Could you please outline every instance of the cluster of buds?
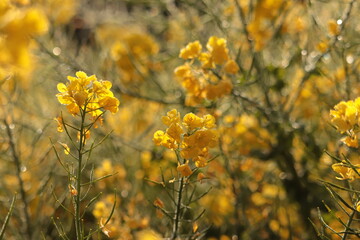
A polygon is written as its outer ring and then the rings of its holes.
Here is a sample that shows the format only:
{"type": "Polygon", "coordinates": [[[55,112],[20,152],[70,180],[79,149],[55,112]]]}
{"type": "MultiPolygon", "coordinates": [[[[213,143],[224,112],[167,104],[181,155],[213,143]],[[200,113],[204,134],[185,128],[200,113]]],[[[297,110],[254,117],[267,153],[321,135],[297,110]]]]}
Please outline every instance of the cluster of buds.
{"type": "Polygon", "coordinates": [[[229,75],[234,75],[239,71],[239,67],[235,61],[229,57],[229,52],[225,39],[213,36],[209,38],[206,47],[207,51],[202,53],[202,46],[198,40],[190,43],[180,51],[179,57],[189,61],[174,70],[176,76],[188,93],[186,101],[186,104],[192,106],[199,104],[204,100],[214,100],[223,97],[223,96],[231,93],[233,87],[230,78],[229,80],[229,75]]]}
{"type": "Polygon", "coordinates": [[[209,114],[202,117],[199,117],[192,113],[186,114],[181,121],[180,115],[175,108],[167,113],[167,115],[162,117],[162,122],[168,127],[165,131],[159,130],[154,133],[153,141],[156,145],[165,147],[179,152],[180,156],[184,159],[184,163],[179,160],[179,165],[177,169],[183,176],[187,176],[191,175],[192,171],[189,165],[189,160],[193,161],[197,168],[204,167],[207,165],[209,154],[209,148],[214,148],[217,144],[218,138],[218,134],[216,129],[215,118],[209,114]]]}

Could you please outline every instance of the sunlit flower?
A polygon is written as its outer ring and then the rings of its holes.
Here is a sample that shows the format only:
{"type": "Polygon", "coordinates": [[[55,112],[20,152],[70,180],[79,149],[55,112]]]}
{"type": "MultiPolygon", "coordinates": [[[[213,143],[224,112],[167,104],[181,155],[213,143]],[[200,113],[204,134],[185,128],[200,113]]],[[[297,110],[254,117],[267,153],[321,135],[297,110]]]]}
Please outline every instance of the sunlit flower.
{"type": "Polygon", "coordinates": [[[210,37],[206,46],[210,53],[213,61],[214,61],[215,64],[221,64],[225,63],[228,59],[229,58],[228,54],[228,50],[226,44],[226,40],[223,38],[219,38],[215,36],[211,36],[213,37],[210,37]]]}
{"type": "MultiPolygon", "coordinates": [[[[335,177],[339,180],[348,180],[352,181],[355,179],[356,179],[360,178],[359,174],[351,167],[350,166],[343,163],[336,163],[332,165],[332,169],[340,175],[340,177],[335,177]]],[[[360,169],[360,164],[356,164],[356,165],[352,166],[357,169],[360,169]]]]}
{"type": "Polygon", "coordinates": [[[58,124],[57,129],[58,132],[63,132],[64,130],[63,125],[64,125],[62,117],[56,117],[58,118],[54,118],[54,119],[57,123],[58,124]]]}
{"type": "Polygon", "coordinates": [[[195,41],[190,43],[185,47],[186,48],[181,49],[179,56],[180,58],[187,59],[192,59],[198,57],[201,52],[202,48],[202,47],[199,41],[195,41]]]}
{"type": "Polygon", "coordinates": [[[192,174],[192,170],[191,169],[187,163],[183,164],[182,164],[177,167],[178,172],[180,172],[183,177],[187,177],[191,175],[192,174]]]}
{"type": "MultiPolygon", "coordinates": [[[[71,114],[75,115],[79,114],[80,111],[84,111],[89,114],[95,119],[100,119],[98,118],[104,113],[102,112],[107,110],[112,113],[116,113],[118,111],[118,107],[120,103],[118,99],[114,97],[114,96],[110,89],[112,85],[109,81],[97,80],[96,76],[94,75],[89,76],[85,73],[81,71],[76,72],[76,77],[68,76],[69,81],[67,84],[59,83],[57,86],[59,93],[56,95],[60,103],[66,105],[67,109],[71,114]]],[[[102,122],[101,118],[99,121],[102,122]]]]}
{"type": "Polygon", "coordinates": [[[203,119],[199,117],[192,113],[189,113],[184,116],[183,121],[184,125],[187,126],[190,131],[196,128],[199,128],[203,126],[203,119]]]}

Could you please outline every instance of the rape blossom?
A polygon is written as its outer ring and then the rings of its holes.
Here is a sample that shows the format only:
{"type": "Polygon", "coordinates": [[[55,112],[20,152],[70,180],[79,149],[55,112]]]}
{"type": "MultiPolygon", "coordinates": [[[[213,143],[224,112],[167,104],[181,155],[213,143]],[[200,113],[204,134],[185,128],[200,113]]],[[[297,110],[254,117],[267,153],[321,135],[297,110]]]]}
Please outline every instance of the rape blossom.
{"type": "Polygon", "coordinates": [[[115,114],[118,111],[119,101],[114,95],[110,89],[112,86],[111,82],[102,80],[98,80],[95,75],[87,76],[87,74],[81,71],[76,72],[76,77],[68,76],[69,81],[67,84],[61,83],[58,84],[57,87],[60,93],[56,95],[60,103],[66,105],[69,112],[73,115],[77,115],[80,111],[84,111],[95,119],[101,118],[102,113],[107,110],[115,114]]]}
{"type": "Polygon", "coordinates": [[[197,116],[192,113],[185,114],[181,122],[180,115],[175,108],[167,113],[167,115],[162,118],[163,123],[169,127],[165,131],[159,130],[154,133],[153,140],[156,145],[165,147],[174,150],[179,151],[181,157],[187,161],[179,162],[177,169],[181,174],[183,176],[191,176],[192,171],[189,165],[189,160],[192,160],[197,167],[204,167],[207,165],[209,154],[209,149],[215,147],[218,141],[218,135],[217,130],[213,129],[216,127],[215,122],[215,118],[209,114],[202,117],[197,116]]]}
{"type": "Polygon", "coordinates": [[[360,121],[359,115],[360,109],[360,97],[354,100],[350,100],[346,102],[342,101],[335,106],[333,110],[330,110],[331,122],[341,134],[345,134],[348,135],[341,140],[349,147],[357,148],[358,146],[359,125],[360,121]]]}
{"type": "Polygon", "coordinates": [[[174,72],[176,77],[178,78],[182,85],[187,90],[188,96],[187,94],[186,104],[192,106],[200,103],[205,100],[215,100],[231,93],[233,87],[229,75],[235,75],[239,71],[239,67],[236,62],[232,59],[230,57],[226,39],[213,36],[209,38],[209,39],[206,45],[206,51],[202,52],[203,48],[199,41],[189,42],[180,52],[179,57],[190,61],[176,68],[174,72]]]}

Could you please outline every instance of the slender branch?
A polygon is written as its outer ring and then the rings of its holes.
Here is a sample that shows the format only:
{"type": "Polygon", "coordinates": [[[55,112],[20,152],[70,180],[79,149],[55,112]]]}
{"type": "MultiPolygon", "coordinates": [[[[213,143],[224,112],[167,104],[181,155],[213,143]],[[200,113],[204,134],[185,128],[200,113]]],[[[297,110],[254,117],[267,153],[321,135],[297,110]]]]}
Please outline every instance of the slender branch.
{"type": "Polygon", "coordinates": [[[182,201],[182,196],[184,184],[184,181],[185,177],[181,177],[179,184],[178,196],[176,206],[175,218],[174,218],[172,235],[171,240],[175,240],[178,236],[179,225],[181,209],[182,201]]]}
{"type": "Polygon", "coordinates": [[[4,236],[5,232],[5,230],[8,224],[12,213],[15,205],[16,199],[16,193],[13,198],[11,203],[10,208],[5,218],[4,222],[0,231],[0,240],[2,240],[4,236]]]}
{"type": "Polygon", "coordinates": [[[23,211],[25,218],[26,232],[28,239],[31,239],[32,233],[32,228],[30,222],[30,216],[28,206],[27,198],[27,194],[26,194],[23,180],[21,176],[21,162],[17,152],[15,144],[13,135],[10,128],[9,124],[6,119],[4,119],[4,123],[6,127],[6,131],[9,139],[9,143],[12,155],[16,168],[16,176],[18,180],[19,184],[20,192],[21,199],[23,203],[23,211]]]}
{"type": "Polygon", "coordinates": [[[344,231],[344,236],[343,234],[342,240],[346,240],[348,233],[349,228],[350,230],[350,226],[353,220],[354,216],[356,212],[357,211],[352,211],[352,212],[349,218],[344,231]]]}

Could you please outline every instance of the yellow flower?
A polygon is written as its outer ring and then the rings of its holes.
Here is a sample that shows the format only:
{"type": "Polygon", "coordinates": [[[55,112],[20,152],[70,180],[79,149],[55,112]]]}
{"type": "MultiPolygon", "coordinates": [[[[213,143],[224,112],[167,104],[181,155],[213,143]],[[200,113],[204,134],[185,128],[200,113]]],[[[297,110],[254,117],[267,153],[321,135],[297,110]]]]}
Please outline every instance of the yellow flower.
{"type": "Polygon", "coordinates": [[[162,146],[175,150],[176,149],[180,151],[180,156],[185,159],[193,159],[197,167],[203,167],[207,165],[208,148],[216,147],[218,140],[218,135],[217,131],[211,128],[215,128],[215,118],[209,114],[201,118],[192,113],[189,113],[185,115],[182,122],[180,122],[180,115],[175,108],[167,113],[167,116],[162,118],[164,124],[170,124],[169,128],[165,132],[161,130],[155,131],[153,138],[155,145],[162,146]],[[190,130],[184,133],[184,128],[190,130]]]}
{"type": "Polygon", "coordinates": [[[143,31],[135,30],[130,28],[124,29],[118,26],[111,24],[104,24],[103,26],[99,27],[97,32],[98,38],[103,45],[110,45],[111,56],[116,63],[121,73],[121,79],[125,84],[138,83],[144,79],[150,72],[150,70],[157,70],[159,65],[152,61],[152,56],[158,53],[159,47],[153,37],[143,31]]]}
{"type": "Polygon", "coordinates": [[[206,158],[205,158],[201,156],[198,156],[196,157],[192,160],[196,163],[195,164],[198,168],[207,166],[207,162],[206,158]]]}
{"type": "Polygon", "coordinates": [[[39,35],[46,33],[48,29],[48,21],[45,15],[40,9],[35,8],[32,8],[28,9],[24,17],[23,22],[24,26],[23,26],[25,31],[30,35],[30,34],[39,35]]]}
{"type": "Polygon", "coordinates": [[[328,47],[328,41],[326,40],[324,40],[320,42],[316,45],[317,51],[318,49],[321,53],[325,53],[327,51],[328,47]]]}
{"type": "MultiPolygon", "coordinates": [[[[332,169],[340,175],[342,177],[336,177],[336,179],[341,180],[347,180],[352,181],[355,179],[356,179],[360,178],[360,177],[350,166],[346,165],[343,163],[337,163],[332,165],[332,169]]],[[[360,164],[357,164],[353,166],[358,169],[360,168],[360,164]]]]}
{"type": "Polygon", "coordinates": [[[78,194],[78,192],[74,186],[70,185],[67,187],[69,187],[69,191],[72,196],[77,196],[78,194]]]}
{"type": "Polygon", "coordinates": [[[181,49],[179,56],[180,58],[187,59],[192,59],[196,58],[200,55],[202,48],[202,47],[199,41],[195,41],[190,43],[185,47],[186,48],[181,49]]]}
{"type": "Polygon", "coordinates": [[[230,61],[227,61],[224,67],[225,72],[229,73],[230,74],[235,74],[239,71],[239,67],[237,63],[233,60],[228,60],[230,61]]]}
{"type": "Polygon", "coordinates": [[[159,130],[154,133],[154,135],[153,140],[155,144],[159,146],[163,146],[170,149],[175,149],[176,147],[176,143],[175,139],[171,137],[171,136],[164,132],[160,130],[159,130]]]}
{"type": "Polygon", "coordinates": [[[190,65],[186,64],[184,65],[178,66],[174,71],[175,75],[178,77],[183,78],[191,75],[191,69],[190,65]]]}
{"type": "Polygon", "coordinates": [[[187,163],[183,164],[182,164],[177,167],[177,171],[181,173],[180,174],[184,177],[190,176],[192,174],[192,170],[191,169],[187,163]]]}
{"type": "Polygon", "coordinates": [[[204,173],[200,172],[197,176],[197,180],[201,183],[203,179],[206,179],[206,177],[204,173]]]}
{"type": "Polygon", "coordinates": [[[356,135],[352,135],[354,136],[347,136],[340,140],[344,143],[349,147],[358,148],[359,146],[358,139],[356,135]]]}
{"type": "Polygon", "coordinates": [[[70,152],[70,149],[67,144],[63,143],[60,142],[60,143],[64,149],[64,152],[67,156],[70,152]]]}
{"type": "Polygon", "coordinates": [[[165,132],[160,130],[159,130],[155,132],[153,137],[153,141],[157,146],[161,145],[161,141],[162,142],[165,135],[165,132]]]}
{"type": "Polygon", "coordinates": [[[210,147],[215,147],[218,141],[218,136],[216,130],[211,130],[205,129],[207,130],[199,130],[195,132],[196,133],[192,135],[187,139],[194,138],[195,143],[199,148],[210,147]]]}
{"type": "Polygon", "coordinates": [[[99,100],[99,107],[104,108],[102,109],[108,110],[112,113],[116,113],[118,111],[118,107],[120,103],[120,102],[117,98],[108,96],[105,96],[105,97],[99,100]]]}
{"type": "Polygon", "coordinates": [[[212,57],[211,53],[205,52],[203,53],[201,53],[199,57],[200,62],[202,63],[202,67],[205,68],[215,68],[215,67],[212,57]]]}
{"type": "Polygon", "coordinates": [[[56,117],[58,118],[54,118],[54,119],[57,123],[58,124],[57,129],[58,132],[63,132],[64,131],[63,126],[64,122],[63,124],[63,120],[62,117],[56,117]]]}
{"type": "Polygon", "coordinates": [[[226,46],[226,40],[223,38],[219,38],[215,36],[213,36],[209,38],[207,45],[207,49],[208,49],[215,64],[221,64],[225,63],[228,59],[228,50],[226,46]]]}
{"type": "Polygon", "coordinates": [[[179,123],[172,123],[166,131],[166,133],[176,141],[179,143],[181,140],[181,134],[183,133],[183,129],[181,127],[179,123]]]}
{"type": "Polygon", "coordinates": [[[335,109],[330,111],[331,121],[340,133],[343,133],[349,130],[354,127],[354,125],[358,123],[358,101],[357,99],[355,104],[353,101],[348,101],[346,102],[342,101],[333,108],[335,109]]]}
{"type": "Polygon", "coordinates": [[[162,118],[162,122],[166,125],[169,126],[173,123],[179,123],[180,121],[180,113],[178,113],[176,109],[173,109],[167,113],[167,116],[163,116],[162,118]]]}
{"type": "Polygon", "coordinates": [[[339,26],[335,20],[330,20],[328,23],[328,27],[330,34],[334,36],[339,34],[340,32],[339,26]]]}
{"type": "Polygon", "coordinates": [[[165,206],[163,202],[160,198],[156,198],[153,203],[154,205],[155,206],[160,208],[164,208],[164,206],[165,206]]]}
{"type": "Polygon", "coordinates": [[[144,229],[146,230],[142,230],[138,232],[137,231],[136,238],[138,240],[162,240],[163,238],[162,239],[161,235],[150,229],[144,229]]]}
{"type": "Polygon", "coordinates": [[[110,89],[112,85],[109,81],[97,80],[96,75],[87,76],[87,74],[81,71],[76,72],[76,77],[68,76],[69,81],[66,85],[60,82],[57,86],[59,93],[56,95],[60,103],[66,105],[69,112],[74,115],[78,114],[82,110],[91,115],[95,120],[104,112],[100,109],[111,111],[109,112],[115,113],[118,111],[118,107],[120,103],[118,99],[114,97],[114,96],[110,89]]]}
{"type": "Polygon", "coordinates": [[[214,116],[213,116],[209,114],[208,114],[203,117],[203,121],[204,127],[209,129],[217,127],[216,126],[215,121],[216,121],[214,116]]]}
{"type": "Polygon", "coordinates": [[[165,134],[161,144],[163,146],[170,149],[176,149],[177,147],[177,145],[175,139],[171,137],[167,134],[165,134]]]}
{"type": "Polygon", "coordinates": [[[95,217],[95,218],[99,219],[100,218],[107,217],[110,212],[109,211],[108,207],[107,207],[105,202],[103,201],[99,201],[95,203],[95,206],[93,211],[92,212],[95,217]]]}
{"type": "Polygon", "coordinates": [[[228,80],[222,80],[222,81],[215,85],[209,84],[205,89],[206,98],[210,100],[213,100],[219,98],[223,96],[231,93],[233,87],[232,83],[228,80]]]}
{"type": "Polygon", "coordinates": [[[203,119],[199,117],[192,113],[189,113],[185,115],[183,119],[183,124],[191,131],[195,129],[196,128],[201,128],[203,125],[203,119]]]}
{"type": "Polygon", "coordinates": [[[183,157],[185,159],[191,159],[196,157],[197,156],[201,153],[201,149],[199,147],[195,146],[194,146],[183,144],[180,153],[181,157],[183,157]]]}
{"type": "Polygon", "coordinates": [[[48,14],[54,21],[55,24],[65,24],[69,22],[75,15],[77,12],[77,8],[79,4],[79,1],[75,0],[47,0],[48,1],[45,1],[46,5],[45,7],[48,14]]]}
{"type": "Polygon", "coordinates": [[[359,200],[356,204],[356,209],[359,213],[360,211],[360,202],[359,200]]]}

